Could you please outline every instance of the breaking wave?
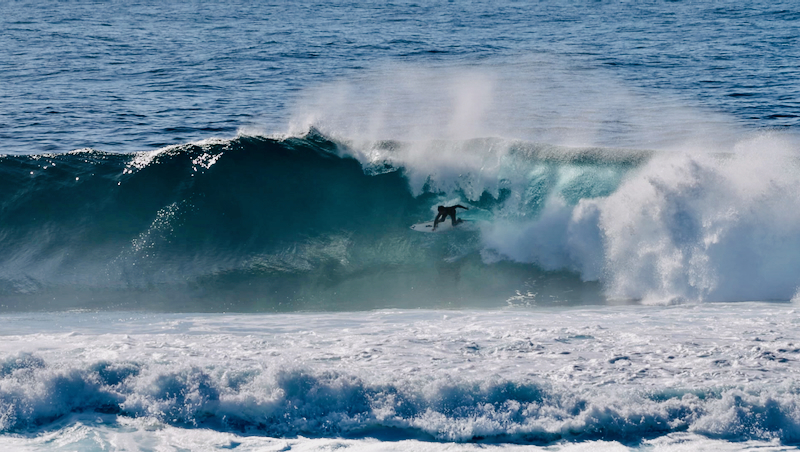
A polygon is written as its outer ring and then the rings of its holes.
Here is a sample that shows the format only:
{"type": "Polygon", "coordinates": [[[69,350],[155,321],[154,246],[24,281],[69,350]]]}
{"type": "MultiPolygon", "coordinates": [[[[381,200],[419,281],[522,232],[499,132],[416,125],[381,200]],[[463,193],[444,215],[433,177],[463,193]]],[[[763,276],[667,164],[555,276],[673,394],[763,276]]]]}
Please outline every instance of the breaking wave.
{"type": "Polygon", "coordinates": [[[728,154],[656,152],[599,148],[569,148],[500,139],[412,142],[334,140],[313,129],[302,136],[276,137],[241,136],[230,140],[212,140],[137,154],[114,154],[83,150],[66,154],[0,157],[0,295],[5,309],[117,308],[143,307],[176,311],[354,309],[396,306],[460,306],[637,300],[648,302],[766,300],[791,300],[800,282],[800,177],[795,144],[783,136],[766,135],[742,142],[728,154]],[[453,203],[471,207],[462,215],[476,226],[441,235],[410,232],[409,225],[433,219],[437,205],[453,203]]]}

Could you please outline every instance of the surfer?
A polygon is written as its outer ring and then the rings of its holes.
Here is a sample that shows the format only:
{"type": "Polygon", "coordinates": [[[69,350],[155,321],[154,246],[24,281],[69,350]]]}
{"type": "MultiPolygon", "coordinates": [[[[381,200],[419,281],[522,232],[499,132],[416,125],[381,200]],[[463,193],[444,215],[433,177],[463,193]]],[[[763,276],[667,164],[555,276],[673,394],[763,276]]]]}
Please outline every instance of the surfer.
{"type": "Polygon", "coordinates": [[[445,207],[440,205],[438,208],[438,213],[434,221],[433,230],[436,230],[438,223],[443,222],[450,215],[452,222],[452,226],[455,226],[463,220],[457,220],[456,215],[456,209],[461,208],[466,210],[470,210],[462,205],[457,205],[449,207],[445,207]]]}

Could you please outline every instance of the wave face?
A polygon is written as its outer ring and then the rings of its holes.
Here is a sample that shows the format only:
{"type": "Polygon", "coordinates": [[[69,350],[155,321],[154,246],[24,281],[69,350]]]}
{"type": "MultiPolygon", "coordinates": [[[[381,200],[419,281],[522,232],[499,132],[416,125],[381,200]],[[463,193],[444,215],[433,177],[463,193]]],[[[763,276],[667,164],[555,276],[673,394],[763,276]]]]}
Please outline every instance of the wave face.
{"type": "MultiPolygon", "coordinates": [[[[577,200],[589,195],[607,194],[631,162],[593,162],[591,156],[575,154],[571,162],[563,162],[524,148],[480,158],[508,159],[510,163],[495,163],[501,171],[514,172],[529,180],[525,189],[513,186],[511,175],[494,174],[493,187],[484,189],[485,180],[428,174],[418,188],[410,187],[420,176],[396,161],[358,162],[354,151],[313,131],[302,136],[283,139],[249,137],[205,142],[132,155],[107,154],[88,150],[59,155],[7,156],[0,161],[2,201],[0,289],[8,308],[129,307],[133,304],[172,310],[255,310],[368,308],[390,305],[469,304],[474,300],[505,301],[528,282],[542,276],[541,268],[500,259],[487,265],[480,232],[476,230],[433,235],[410,232],[409,225],[433,219],[436,205],[454,200],[473,206],[466,216],[488,221],[496,215],[508,217],[512,203],[524,208],[511,216],[533,216],[555,190],[577,200]]],[[[564,291],[573,284],[585,285],[574,275],[564,274],[547,278],[546,290],[564,291]]],[[[403,143],[382,142],[372,151],[401,156],[403,143]]],[[[492,142],[475,141],[457,144],[483,153],[492,142]]]]}
{"type": "Polygon", "coordinates": [[[1,157],[0,291],[5,309],[112,308],[144,307],[169,310],[274,310],[483,305],[487,304],[641,300],[657,302],[793,298],[800,276],[800,198],[795,190],[800,178],[792,144],[770,136],[742,144],[744,151],[713,155],[594,149],[572,149],[495,139],[456,141],[358,143],[332,140],[313,129],[300,137],[276,138],[241,136],[232,140],[213,140],[138,154],[109,154],[89,150],[55,155],[1,157]],[[463,216],[475,226],[441,235],[410,232],[409,225],[434,218],[437,204],[468,204],[463,216]]]}

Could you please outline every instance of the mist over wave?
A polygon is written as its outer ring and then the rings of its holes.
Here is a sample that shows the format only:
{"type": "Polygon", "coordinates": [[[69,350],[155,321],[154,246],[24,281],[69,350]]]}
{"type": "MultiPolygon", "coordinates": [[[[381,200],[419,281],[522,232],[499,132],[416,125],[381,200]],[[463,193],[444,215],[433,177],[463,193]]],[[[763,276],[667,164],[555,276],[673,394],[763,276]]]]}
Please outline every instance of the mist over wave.
{"type": "MultiPolygon", "coordinates": [[[[669,303],[688,301],[791,300],[800,282],[798,267],[798,187],[797,135],[773,131],[749,132],[724,114],[662,94],[645,93],[602,71],[588,73],[565,62],[539,55],[493,67],[428,69],[400,66],[378,69],[355,80],[332,82],[308,91],[295,108],[293,124],[300,131],[312,125],[351,144],[354,154],[365,166],[384,161],[402,168],[415,195],[432,188],[474,202],[486,193],[500,201],[491,208],[491,221],[481,227],[481,253],[483,262],[511,261],[532,264],[545,271],[565,270],[578,274],[583,281],[601,281],[606,299],[669,303]],[[375,141],[384,137],[396,137],[405,145],[391,153],[376,149],[375,141]],[[549,151],[552,159],[563,162],[553,172],[543,171],[536,158],[549,151]],[[537,157],[531,160],[522,155],[533,146],[537,157]],[[486,140],[485,136],[518,137],[513,140],[486,140]],[[591,156],[575,165],[576,154],[591,156]]],[[[525,300],[536,299],[536,288],[519,291],[525,300]]]]}
{"type": "Polygon", "coordinates": [[[514,62],[488,61],[476,64],[448,66],[395,64],[375,67],[356,77],[325,82],[305,89],[294,102],[288,124],[290,135],[302,134],[312,127],[337,140],[371,142],[388,139],[405,142],[458,141],[488,137],[496,137],[568,147],[596,147],[618,149],[686,150],[687,146],[695,146],[704,151],[727,152],[744,135],[742,126],[725,114],[687,99],[680,99],[663,92],[655,93],[640,89],[612,74],[601,70],[588,70],[569,61],[544,54],[534,54],[517,58],[514,62]]]}
{"type": "Polygon", "coordinates": [[[6,309],[113,308],[136,306],[168,310],[278,310],[437,306],[444,307],[599,302],[614,300],[664,303],[694,301],[790,300],[800,280],[800,197],[795,189],[800,181],[795,142],[785,135],[769,134],[743,141],[726,153],[642,151],[607,148],[575,148],[496,138],[457,140],[397,141],[334,140],[313,129],[302,135],[277,138],[243,135],[231,140],[212,140],[137,154],[109,154],[84,149],[69,154],[1,157],[2,212],[0,285],[6,309]],[[445,234],[421,234],[408,230],[413,223],[432,220],[437,204],[468,204],[463,216],[475,225],[445,234]]]}

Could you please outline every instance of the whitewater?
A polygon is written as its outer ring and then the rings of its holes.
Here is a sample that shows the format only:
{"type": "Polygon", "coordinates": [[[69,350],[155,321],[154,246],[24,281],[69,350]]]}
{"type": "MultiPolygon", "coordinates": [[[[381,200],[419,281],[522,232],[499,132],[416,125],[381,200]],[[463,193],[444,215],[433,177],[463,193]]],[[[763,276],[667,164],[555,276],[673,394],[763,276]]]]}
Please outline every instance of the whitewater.
{"type": "Polygon", "coordinates": [[[47,5],[24,1],[0,5],[0,304],[0,450],[474,451],[579,451],[796,450],[800,442],[800,188],[797,9],[792,3],[522,4],[507,1],[334,4],[330,2],[159,4],[147,1],[112,5],[87,1],[47,5]],[[439,205],[459,205],[470,227],[423,235],[409,226],[434,219],[439,205]]]}

